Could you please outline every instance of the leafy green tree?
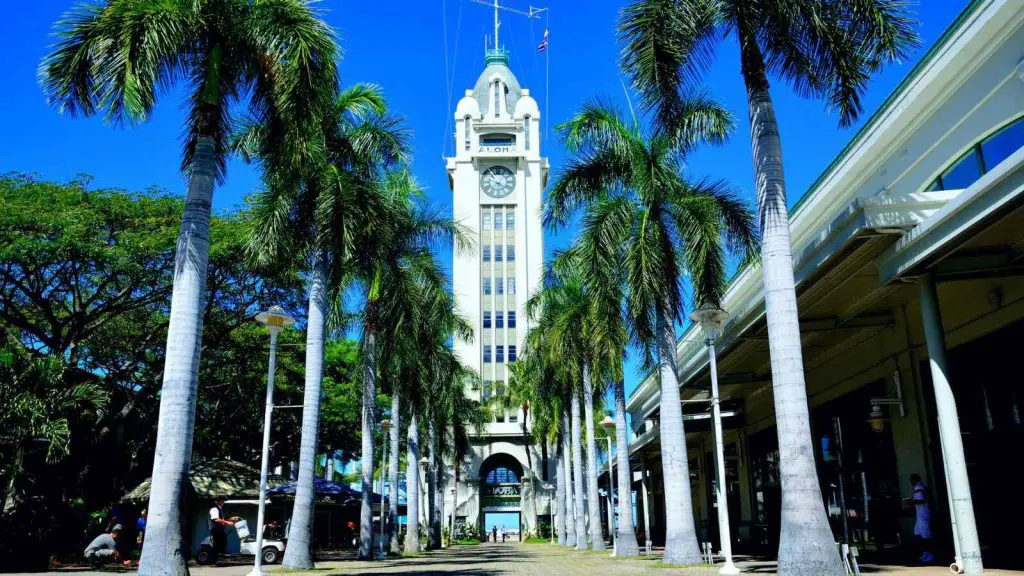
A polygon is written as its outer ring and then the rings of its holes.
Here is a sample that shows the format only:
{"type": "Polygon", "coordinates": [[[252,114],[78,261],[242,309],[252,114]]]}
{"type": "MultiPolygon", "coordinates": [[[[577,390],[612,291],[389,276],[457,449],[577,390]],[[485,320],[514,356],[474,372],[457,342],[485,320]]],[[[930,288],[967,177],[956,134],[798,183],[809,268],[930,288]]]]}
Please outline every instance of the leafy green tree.
{"type": "Polygon", "coordinates": [[[57,43],[41,64],[40,75],[49,101],[62,113],[90,115],[102,110],[108,123],[127,124],[143,123],[151,114],[160,93],[181,81],[187,83],[185,141],[182,168],[189,180],[186,206],[178,237],[164,375],[145,551],[139,567],[142,574],[184,574],[188,572],[182,541],[181,505],[191,454],[203,319],[201,312],[207,274],[211,201],[215,182],[224,180],[232,114],[242,110],[279,125],[303,121],[320,107],[313,105],[336,89],[335,44],[332,33],[303,0],[218,0],[151,2],[108,0],[101,4],[80,4],[56,24],[57,43]]]}
{"type": "Polygon", "coordinates": [[[564,225],[577,209],[586,208],[588,221],[599,228],[592,232],[609,253],[622,246],[627,290],[626,308],[632,339],[643,349],[648,360],[656,353],[661,386],[661,444],[666,496],[666,541],[664,561],[670,564],[697,564],[700,559],[690,495],[689,476],[675,352],[675,325],[683,308],[682,284],[684,269],[692,284],[695,304],[718,303],[724,291],[727,247],[749,256],[757,241],[750,214],[724,181],[690,181],[681,172],[686,152],[701,141],[721,141],[730,125],[729,114],[712,101],[700,98],[680,102],[668,117],[655,117],[646,129],[635,122],[625,122],[614,108],[599,103],[589,104],[559,129],[572,156],[554,184],[545,209],[545,220],[552,226],[564,225]]]}
{"type": "Polygon", "coordinates": [[[683,85],[705,74],[725,37],[734,36],[740,48],[740,71],[746,86],[761,238],[761,254],[782,481],[782,530],[779,553],[779,572],[788,575],[842,574],[842,569],[824,511],[813,455],[799,329],[780,133],[770,92],[769,75],[788,83],[799,95],[826,100],[828,108],[839,112],[839,125],[850,126],[863,110],[861,97],[873,73],[887,63],[905,58],[918,39],[905,2],[894,0],[788,0],[768,3],[756,0],[638,0],[623,10],[619,30],[624,44],[622,64],[641,93],[643,106],[662,118],[674,114],[683,85]]]}

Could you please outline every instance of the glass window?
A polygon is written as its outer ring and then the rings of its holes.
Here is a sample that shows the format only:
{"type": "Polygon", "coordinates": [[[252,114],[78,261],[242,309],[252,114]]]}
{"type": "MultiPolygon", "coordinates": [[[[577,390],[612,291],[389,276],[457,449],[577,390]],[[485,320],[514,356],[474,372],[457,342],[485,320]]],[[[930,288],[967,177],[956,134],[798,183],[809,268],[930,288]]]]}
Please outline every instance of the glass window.
{"type": "Polygon", "coordinates": [[[500,244],[494,247],[494,261],[498,262],[502,261],[503,257],[503,248],[500,244]]]}
{"type": "Polygon", "coordinates": [[[508,345],[508,361],[513,362],[517,359],[516,349],[516,345],[508,345]]]}
{"type": "Polygon", "coordinates": [[[515,259],[515,246],[513,245],[508,245],[506,248],[507,261],[514,261],[515,259]]]}
{"type": "Polygon", "coordinates": [[[981,143],[981,151],[986,171],[991,170],[1024,145],[1024,117],[1018,119],[989,137],[981,143]]]}
{"type": "Polygon", "coordinates": [[[508,327],[511,328],[516,328],[516,311],[507,311],[508,327]]]}
{"type": "Polygon", "coordinates": [[[504,279],[498,276],[495,280],[496,295],[504,295],[504,279]]]}
{"type": "Polygon", "coordinates": [[[468,115],[464,117],[465,150],[470,150],[471,141],[470,137],[471,123],[471,117],[468,115]]]}
{"type": "Polygon", "coordinates": [[[940,176],[943,188],[946,190],[958,190],[967,188],[981,176],[982,169],[979,155],[977,153],[977,148],[972,148],[944,172],[940,176]]]}
{"type": "Polygon", "coordinates": [[[495,345],[495,362],[501,363],[505,361],[504,349],[504,345],[495,345]]]}
{"type": "Polygon", "coordinates": [[[483,314],[482,323],[484,328],[490,328],[492,324],[491,319],[491,311],[484,311],[483,314]]]}
{"type": "Polygon", "coordinates": [[[502,212],[498,211],[494,215],[494,229],[499,231],[502,227],[502,212]]]}
{"type": "Polygon", "coordinates": [[[489,262],[491,259],[491,247],[489,246],[484,246],[482,250],[482,260],[485,262],[489,262]]]}
{"type": "Polygon", "coordinates": [[[498,117],[500,113],[500,98],[501,84],[499,80],[495,80],[494,87],[494,116],[498,117]]]}
{"type": "Polygon", "coordinates": [[[530,137],[531,121],[531,117],[527,115],[524,119],[525,148],[526,150],[530,150],[530,137]]]}
{"type": "Polygon", "coordinates": [[[492,380],[483,380],[483,396],[485,402],[490,399],[493,392],[492,380]]]}
{"type": "Polygon", "coordinates": [[[495,328],[504,328],[504,317],[503,312],[499,311],[495,313],[495,328]]]}
{"type": "Polygon", "coordinates": [[[516,278],[512,277],[507,279],[508,280],[507,284],[508,292],[509,295],[514,295],[515,293],[515,279],[516,278]]]}
{"type": "Polygon", "coordinates": [[[482,282],[483,294],[487,295],[491,295],[491,277],[484,277],[482,282]]]}
{"type": "Polygon", "coordinates": [[[491,352],[491,345],[483,345],[483,363],[491,363],[492,359],[491,352]]]}
{"type": "Polygon", "coordinates": [[[491,230],[491,212],[487,211],[482,214],[482,230],[491,230]]]}
{"type": "MultiPolygon", "coordinates": [[[[514,212],[510,211],[507,213],[506,224],[507,229],[511,230],[515,228],[515,221],[514,212]]],[[[497,222],[496,227],[497,229],[497,222]]]]}

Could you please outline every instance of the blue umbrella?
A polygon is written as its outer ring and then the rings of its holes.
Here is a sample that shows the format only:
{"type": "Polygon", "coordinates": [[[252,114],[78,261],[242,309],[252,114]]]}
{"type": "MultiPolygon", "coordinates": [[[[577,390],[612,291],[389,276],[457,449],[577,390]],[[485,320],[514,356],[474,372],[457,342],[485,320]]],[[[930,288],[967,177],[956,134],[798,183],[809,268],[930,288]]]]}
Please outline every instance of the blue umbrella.
{"type": "MultiPolygon", "coordinates": [[[[361,499],[361,492],[348,486],[335,483],[319,477],[314,479],[314,488],[316,496],[324,496],[343,501],[357,500],[361,499]]],[[[267,491],[268,496],[295,495],[297,482],[293,481],[275,486],[267,491]]],[[[375,503],[380,503],[382,497],[378,494],[374,493],[371,500],[375,503]]]]}

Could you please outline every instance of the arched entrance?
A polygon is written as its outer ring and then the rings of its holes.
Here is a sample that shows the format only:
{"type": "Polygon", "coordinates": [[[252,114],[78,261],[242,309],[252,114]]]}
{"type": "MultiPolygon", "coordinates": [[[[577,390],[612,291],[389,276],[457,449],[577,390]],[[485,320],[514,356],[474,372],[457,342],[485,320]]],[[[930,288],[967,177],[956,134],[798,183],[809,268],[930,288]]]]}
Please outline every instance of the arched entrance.
{"type": "Polygon", "coordinates": [[[495,527],[500,532],[504,528],[511,539],[519,540],[522,524],[522,488],[523,468],[516,458],[508,454],[494,454],[484,461],[480,470],[480,489],[481,532],[489,538],[495,527]]]}

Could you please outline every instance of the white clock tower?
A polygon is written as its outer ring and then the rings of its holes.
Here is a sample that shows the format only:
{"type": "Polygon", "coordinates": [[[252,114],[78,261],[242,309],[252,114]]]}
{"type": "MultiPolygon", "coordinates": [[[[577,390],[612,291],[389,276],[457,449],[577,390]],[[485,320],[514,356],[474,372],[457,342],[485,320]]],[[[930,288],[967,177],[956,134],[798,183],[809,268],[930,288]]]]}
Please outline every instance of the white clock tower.
{"type": "MultiPolygon", "coordinates": [[[[506,392],[510,365],[521,352],[529,326],[525,301],[539,288],[543,269],[542,200],[549,173],[548,159],[541,156],[540,109],[528,89],[522,88],[510,69],[507,51],[496,48],[486,51],[486,65],[472,90],[467,90],[455,110],[455,156],[447,158],[447,170],[453,197],[455,221],[467,227],[477,242],[473,251],[455,251],[453,258],[453,287],[458,307],[475,328],[472,342],[455,342],[455,349],[464,364],[478,371],[480,380],[465,393],[484,403],[506,392]]],[[[554,481],[553,463],[545,448],[530,433],[521,407],[504,413],[498,413],[474,441],[473,452],[460,464],[460,481],[456,491],[446,490],[443,514],[446,522],[467,522],[487,531],[493,526],[535,532],[537,520],[551,522],[545,483],[554,481]]]]}

